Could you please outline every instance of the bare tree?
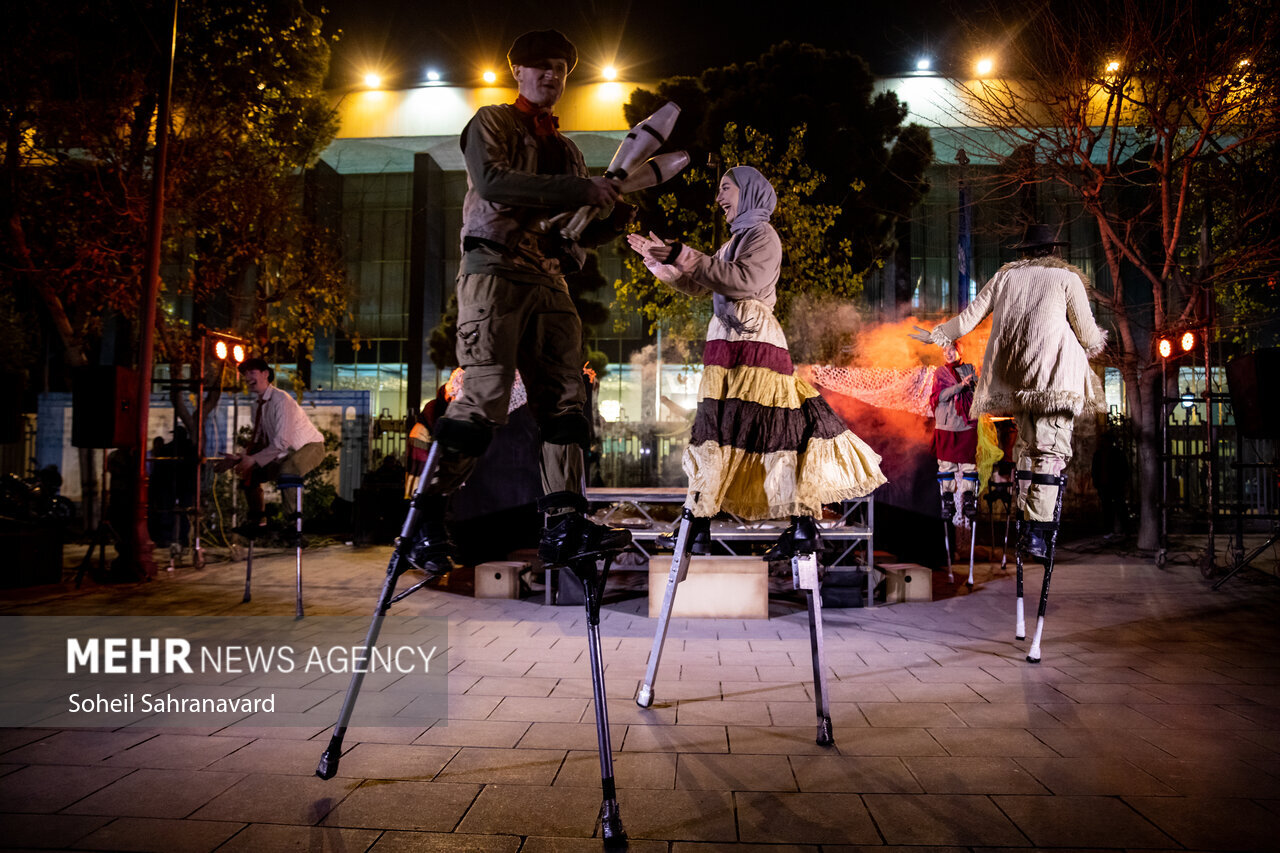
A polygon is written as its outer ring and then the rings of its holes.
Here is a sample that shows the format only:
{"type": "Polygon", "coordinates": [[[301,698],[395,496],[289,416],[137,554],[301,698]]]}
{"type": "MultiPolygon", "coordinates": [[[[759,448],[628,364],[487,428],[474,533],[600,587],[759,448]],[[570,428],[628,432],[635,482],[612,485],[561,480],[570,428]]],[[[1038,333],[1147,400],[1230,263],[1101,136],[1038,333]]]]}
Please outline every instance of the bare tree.
{"type": "Polygon", "coordinates": [[[1055,195],[1096,225],[1104,265],[1096,271],[1095,294],[1102,320],[1114,328],[1106,359],[1121,372],[1139,451],[1140,496],[1139,548],[1158,547],[1159,419],[1160,365],[1152,347],[1153,334],[1178,326],[1205,326],[1221,340],[1238,341],[1251,318],[1238,318],[1236,308],[1249,300],[1249,287],[1273,278],[1280,259],[1280,147],[1280,117],[1276,74],[1277,12],[1273,4],[1250,0],[1228,4],[1190,0],[1122,0],[1095,8],[1085,1],[1058,16],[1045,4],[1017,22],[995,11],[982,17],[981,30],[1004,35],[998,79],[958,80],[957,123],[984,131],[961,131],[967,147],[1003,164],[986,177],[986,198],[1015,197],[1040,184],[1042,198],[1055,195]]]}

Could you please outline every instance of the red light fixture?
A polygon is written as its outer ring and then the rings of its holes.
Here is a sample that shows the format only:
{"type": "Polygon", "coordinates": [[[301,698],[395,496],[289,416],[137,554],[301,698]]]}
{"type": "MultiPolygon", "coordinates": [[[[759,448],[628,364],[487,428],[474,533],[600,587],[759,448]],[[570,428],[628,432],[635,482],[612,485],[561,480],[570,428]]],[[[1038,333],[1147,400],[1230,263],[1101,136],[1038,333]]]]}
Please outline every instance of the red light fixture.
{"type": "Polygon", "coordinates": [[[244,361],[246,353],[243,339],[230,335],[211,333],[209,337],[213,342],[213,355],[220,361],[226,361],[229,357],[237,365],[244,361]]]}

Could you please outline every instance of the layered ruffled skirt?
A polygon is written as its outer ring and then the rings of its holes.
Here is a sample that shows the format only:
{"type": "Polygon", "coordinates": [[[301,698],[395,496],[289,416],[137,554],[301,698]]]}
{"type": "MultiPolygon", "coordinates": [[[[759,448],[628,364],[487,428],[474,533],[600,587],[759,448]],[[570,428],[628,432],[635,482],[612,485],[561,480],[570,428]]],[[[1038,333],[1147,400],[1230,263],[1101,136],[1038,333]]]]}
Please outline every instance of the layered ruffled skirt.
{"type": "Polygon", "coordinates": [[[687,505],[697,517],[710,517],[723,510],[747,519],[779,518],[794,515],[821,516],[823,504],[865,496],[887,480],[879,469],[880,456],[855,435],[812,386],[795,375],[785,337],[770,308],[757,301],[735,302],[736,313],[746,331],[733,331],[715,317],[708,330],[697,411],[682,466],[690,481],[687,505]]]}

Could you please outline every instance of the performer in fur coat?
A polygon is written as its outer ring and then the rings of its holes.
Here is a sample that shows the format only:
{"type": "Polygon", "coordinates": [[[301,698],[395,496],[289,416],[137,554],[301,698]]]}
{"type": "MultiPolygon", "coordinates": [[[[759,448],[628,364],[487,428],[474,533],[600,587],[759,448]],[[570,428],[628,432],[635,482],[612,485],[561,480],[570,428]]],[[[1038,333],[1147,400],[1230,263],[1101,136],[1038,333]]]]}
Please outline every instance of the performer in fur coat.
{"type": "MultiPolygon", "coordinates": [[[[946,347],[973,330],[989,313],[994,316],[971,414],[1013,415],[1018,432],[1015,456],[1021,474],[1061,474],[1072,455],[1072,429],[1076,416],[1106,409],[1101,384],[1088,362],[1105,348],[1106,334],[1094,321],[1087,294],[1088,280],[1082,272],[1059,257],[1062,243],[1047,224],[1029,225],[1018,248],[1024,257],[1001,268],[960,315],[914,337],[946,347]]],[[[1057,487],[1031,482],[1029,488],[1019,490],[1018,507],[1030,523],[1024,527],[1022,548],[1033,556],[1044,558],[1046,536],[1053,526],[1057,487]]]]}

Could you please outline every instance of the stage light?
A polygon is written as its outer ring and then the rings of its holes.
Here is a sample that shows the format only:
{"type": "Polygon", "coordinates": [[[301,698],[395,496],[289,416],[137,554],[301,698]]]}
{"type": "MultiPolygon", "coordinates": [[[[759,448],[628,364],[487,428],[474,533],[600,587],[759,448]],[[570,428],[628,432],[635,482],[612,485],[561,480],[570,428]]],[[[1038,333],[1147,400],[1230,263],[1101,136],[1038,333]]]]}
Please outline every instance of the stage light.
{"type": "Polygon", "coordinates": [[[1106,71],[1109,73],[1114,73],[1120,70],[1120,63],[1117,61],[1110,61],[1106,66],[1106,71]]]}
{"type": "Polygon", "coordinates": [[[614,66],[610,65],[603,68],[601,73],[603,78],[611,81],[616,79],[618,75],[617,69],[614,66]]]}
{"type": "Polygon", "coordinates": [[[1183,333],[1179,341],[1182,352],[1189,352],[1196,346],[1196,337],[1194,333],[1189,331],[1183,333]]]}
{"type": "Polygon", "coordinates": [[[225,362],[229,358],[237,364],[243,363],[245,356],[244,342],[236,336],[219,333],[211,333],[209,337],[213,342],[213,353],[217,360],[225,362]]]}
{"type": "Polygon", "coordinates": [[[931,69],[931,61],[928,57],[918,59],[915,66],[917,71],[927,71],[931,69]]]}
{"type": "Polygon", "coordinates": [[[977,73],[984,76],[991,73],[994,67],[994,64],[992,60],[988,58],[984,58],[979,60],[976,66],[977,73]]]}
{"type": "Polygon", "coordinates": [[[1169,358],[1173,352],[1173,343],[1168,337],[1163,337],[1158,340],[1157,351],[1162,358],[1169,358]]]}
{"type": "Polygon", "coordinates": [[[427,80],[430,82],[437,82],[440,80],[441,76],[439,72],[434,70],[428,70],[426,76],[427,80]]]}
{"type": "Polygon", "coordinates": [[[492,84],[496,82],[497,78],[496,73],[491,70],[487,70],[483,73],[482,78],[486,84],[492,84]]]}
{"type": "Polygon", "coordinates": [[[371,89],[376,89],[380,87],[382,82],[381,76],[376,73],[370,72],[363,75],[363,82],[365,86],[371,89]]]}

